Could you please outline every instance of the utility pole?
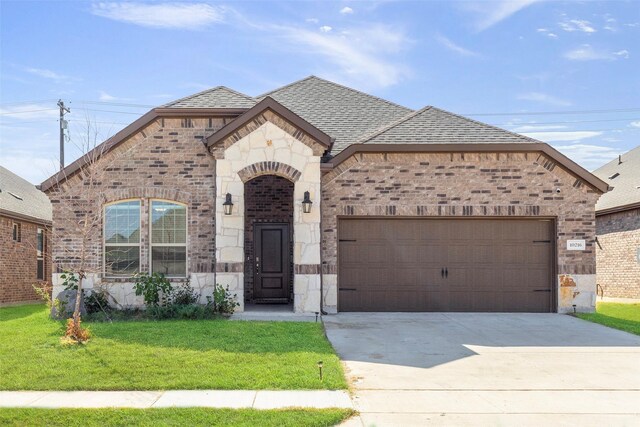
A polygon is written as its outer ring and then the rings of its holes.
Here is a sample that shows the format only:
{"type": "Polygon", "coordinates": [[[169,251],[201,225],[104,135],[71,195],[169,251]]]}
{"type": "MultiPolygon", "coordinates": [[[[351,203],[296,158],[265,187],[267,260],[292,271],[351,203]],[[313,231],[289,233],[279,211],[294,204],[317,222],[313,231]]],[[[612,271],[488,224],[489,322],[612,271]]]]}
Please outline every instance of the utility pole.
{"type": "Polygon", "coordinates": [[[61,171],[64,167],[64,130],[67,129],[67,122],[64,118],[66,113],[70,113],[70,108],[66,107],[63,101],[60,98],[57,104],[60,110],[59,128],[60,156],[60,169],[61,171]]]}

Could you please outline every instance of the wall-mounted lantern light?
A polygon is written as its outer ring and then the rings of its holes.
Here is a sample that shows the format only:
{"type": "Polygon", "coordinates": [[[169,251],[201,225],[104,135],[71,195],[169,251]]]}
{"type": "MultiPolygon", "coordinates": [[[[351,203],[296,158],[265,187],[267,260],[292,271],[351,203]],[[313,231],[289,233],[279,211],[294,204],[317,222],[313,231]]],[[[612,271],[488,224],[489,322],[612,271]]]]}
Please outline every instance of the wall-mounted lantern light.
{"type": "Polygon", "coordinates": [[[233,208],[232,197],[230,193],[226,194],[225,202],[223,203],[224,213],[226,215],[231,215],[232,213],[233,208]]]}
{"type": "Polygon", "coordinates": [[[312,204],[312,202],[310,199],[310,195],[309,191],[305,191],[304,196],[302,203],[304,213],[310,213],[312,204]]]}

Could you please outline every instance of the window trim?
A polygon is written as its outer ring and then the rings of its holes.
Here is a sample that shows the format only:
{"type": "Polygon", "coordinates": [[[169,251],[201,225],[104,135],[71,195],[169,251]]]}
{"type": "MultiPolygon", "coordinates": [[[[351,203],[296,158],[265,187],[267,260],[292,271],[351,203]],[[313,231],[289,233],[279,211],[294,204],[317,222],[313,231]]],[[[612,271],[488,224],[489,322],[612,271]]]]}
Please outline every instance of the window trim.
{"type": "Polygon", "coordinates": [[[13,222],[12,231],[12,240],[15,242],[21,242],[21,223],[17,222],[13,222]]]}
{"type": "Polygon", "coordinates": [[[139,204],[139,242],[137,243],[138,249],[139,261],[138,272],[141,272],[140,263],[142,260],[142,220],[143,216],[142,212],[144,203],[144,199],[138,198],[130,198],[126,199],[122,199],[103,204],[102,219],[102,273],[103,277],[107,278],[120,279],[130,277],[126,274],[117,275],[119,274],[107,274],[106,269],[106,246],[120,246],[124,247],[137,246],[130,243],[123,244],[123,243],[106,244],[106,210],[108,206],[114,205],[126,202],[137,201],[139,204]]]}
{"type": "Polygon", "coordinates": [[[174,279],[184,279],[188,278],[189,272],[189,253],[188,249],[189,235],[189,209],[187,204],[173,200],[158,198],[149,198],[148,221],[148,228],[149,256],[148,273],[153,274],[153,246],[166,247],[185,247],[185,271],[184,275],[168,275],[167,278],[174,279]],[[154,201],[170,203],[185,207],[185,243],[160,243],[154,244],[152,236],[152,225],[153,203],[154,201]]]}
{"type": "Polygon", "coordinates": [[[46,275],[44,259],[45,249],[45,233],[44,229],[38,227],[36,237],[36,280],[45,280],[46,275]],[[38,273],[38,263],[42,261],[42,278],[38,273]],[[38,247],[38,241],[41,234],[42,236],[42,251],[38,247]]]}

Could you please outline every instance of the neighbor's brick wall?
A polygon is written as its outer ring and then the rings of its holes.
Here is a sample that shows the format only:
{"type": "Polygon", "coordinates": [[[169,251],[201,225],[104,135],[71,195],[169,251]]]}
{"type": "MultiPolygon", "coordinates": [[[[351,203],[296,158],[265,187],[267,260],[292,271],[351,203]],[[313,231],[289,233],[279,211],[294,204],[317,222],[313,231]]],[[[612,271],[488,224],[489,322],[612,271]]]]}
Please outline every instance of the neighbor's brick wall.
{"type": "MultiPolygon", "coordinates": [[[[272,223],[290,223],[290,238],[292,238],[293,228],[293,200],[294,184],[288,179],[272,175],[263,175],[255,178],[245,183],[245,266],[244,283],[245,301],[251,301],[253,297],[254,275],[253,263],[248,260],[254,260],[254,229],[253,225],[257,222],[272,223]]],[[[291,262],[290,281],[290,295],[293,295],[293,262],[291,262]]],[[[293,260],[293,246],[291,240],[289,244],[290,259],[293,260]]]]}
{"type": "Polygon", "coordinates": [[[396,216],[431,217],[436,216],[493,217],[500,216],[557,217],[558,243],[558,274],[595,274],[595,217],[594,206],[599,194],[578,180],[545,156],[538,153],[360,153],[353,156],[323,176],[322,184],[323,202],[323,272],[333,274],[337,273],[337,216],[396,216]],[[566,251],[566,239],[586,239],[587,251],[566,251]],[[556,194],[556,188],[562,191],[556,194]]]}
{"type": "Polygon", "coordinates": [[[602,287],[604,297],[640,299],[640,264],[637,259],[637,252],[640,248],[640,208],[621,212],[598,216],[596,219],[598,242],[596,249],[597,257],[597,283],[602,287]]]}
{"type": "Polygon", "coordinates": [[[33,290],[32,285],[47,282],[51,274],[51,260],[49,250],[49,235],[45,226],[26,221],[9,218],[5,216],[0,216],[0,305],[39,300],[39,298],[33,290]],[[40,282],[37,278],[37,257],[36,253],[37,243],[37,228],[45,229],[45,250],[44,263],[45,269],[44,274],[45,280],[40,282]],[[21,242],[13,241],[13,223],[21,223],[21,242]]]}
{"type": "MultiPolygon", "coordinates": [[[[52,201],[54,230],[53,256],[55,269],[78,264],[76,257],[81,246],[82,234],[77,225],[79,213],[68,200],[69,196],[77,196],[85,202],[83,208],[93,212],[101,212],[105,203],[126,199],[142,199],[141,223],[141,272],[149,269],[149,198],[156,198],[185,203],[188,208],[188,241],[187,245],[188,273],[209,273],[214,271],[215,217],[215,160],[203,145],[204,138],[223,126],[230,119],[216,118],[171,119],[161,118],[156,120],[106,155],[94,167],[100,171],[99,192],[83,193],[79,188],[79,177],[72,177],[63,185],[61,191],[50,190],[46,192],[52,201]]],[[[89,256],[89,271],[102,272],[102,221],[100,217],[91,236],[89,256]]]]}

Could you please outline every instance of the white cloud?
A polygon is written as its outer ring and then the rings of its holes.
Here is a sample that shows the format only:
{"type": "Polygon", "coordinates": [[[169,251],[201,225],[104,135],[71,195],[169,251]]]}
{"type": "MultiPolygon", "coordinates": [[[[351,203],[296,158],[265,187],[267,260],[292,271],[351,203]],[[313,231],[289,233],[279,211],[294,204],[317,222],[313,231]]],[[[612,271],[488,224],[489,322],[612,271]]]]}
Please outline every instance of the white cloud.
{"type": "Polygon", "coordinates": [[[521,100],[538,102],[556,106],[569,106],[573,104],[570,101],[559,98],[552,95],[547,94],[538,92],[531,92],[527,93],[524,93],[517,96],[517,99],[521,100]]]}
{"type": "Polygon", "coordinates": [[[613,60],[621,58],[626,59],[630,56],[628,50],[622,50],[614,52],[610,52],[603,50],[594,48],[588,44],[584,44],[584,45],[569,51],[564,54],[565,58],[570,60],[579,61],[608,60],[613,60]]]}
{"type": "Polygon", "coordinates": [[[618,30],[617,24],[617,20],[612,17],[608,14],[604,15],[605,22],[605,26],[604,24],[603,29],[608,31],[615,32],[618,30]]]}
{"type": "Polygon", "coordinates": [[[436,40],[443,46],[456,53],[460,55],[465,56],[479,57],[480,55],[479,53],[469,50],[458,45],[446,37],[441,34],[436,35],[436,40]]]}
{"type": "Polygon", "coordinates": [[[558,23],[561,29],[567,32],[575,32],[575,31],[587,33],[594,33],[597,31],[590,22],[586,20],[572,19],[566,19],[563,21],[558,23]]]}
{"type": "Polygon", "coordinates": [[[319,28],[320,31],[324,33],[328,33],[328,32],[332,31],[332,27],[325,25],[319,28]]]}
{"type": "Polygon", "coordinates": [[[55,103],[49,104],[24,104],[5,107],[0,109],[0,116],[4,119],[14,119],[18,120],[35,119],[43,119],[55,117],[59,116],[59,110],[55,103]]]}
{"type": "Polygon", "coordinates": [[[539,33],[543,34],[550,38],[555,39],[556,39],[558,38],[557,34],[556,34],[545,28],[538,28],[536,31],[539,33]]]}
{"type": "Polygon", "coordinates": [[[36,68],[32,67],[25,67],[25,71],[31,74],[44,78],[53,80],[58,81],[68,80],[69,77],[55,72],[47,69],[36,68]]]}
{"type": "Polygon", "coordinates": [[[588,170],[593,170],[605,164],[611,160],[617,157],[621,150],[615,148],[604,146],[584,144],[576,143],[577,144],[563,145],[554,145],[555,148],[588,170]]]}
{"type": "Polygon", "coordinates": [[[476,24],[476,28],[480,31],[485,30],[508,18],[519,11],[541,0],[498,0],[496,1],[477,1],[469,3],[463,3],[463,7],[477,14],[478,16],[476,24]]]}
{"type": "Polygon", "coordinates": [[[118,99],[118,98],[109,94],[104,91],[100,91],[99,100],[102,101],[114,101],[118,99]]]}
{"type": "Polygon", "coordinates": [[[523,133],[523,135],[546,142],[571,141],[579,141],[583,139],[592,138],[597,136],[602,135],[602,132],[596,131],[550,131],[548,132],[529,132],[523,133]]]}
{"type": "Polygon", "coordinates": [[[640,128],[640,121],[632,121],[630,124],[630,126],[640,128]]]}
{"type": "Polygon", "coordinates": [[[308,18],[304,20],[309,23],[315,24],[319,23],[319,20],[316,18],[308,18]]]}
{"type": "Polygon", "coordinates": [[[353,14],[354,10],[351,7],[345,6],[340,11],[341,14],[353,14]]]}
{"type": "Polygon", "coordinates": [[[371,87],[385,87],[398,83],[402,77],[408,74],[408,70],[397,59],[390,57],[405,49],[410,42],[402,31],[394,29],[384,25],[373,25],[363,28],[351,28],[339,33],[329,32],[320,33],[296,27],[271,27],[270,29],[279,33],[290,46],[301,48],[304,53],[323,56],[332,65],[330,70],[323,74],[332,74],[331,78],[335,78],[352,84],[357,83],[371,87]]]}
{"type": "Polygon", "coordinates": [[[160,4],[148,3],[120,2],[102,2],[93,4],[91,12],[95,15],[126,23],[155,28],[163,28],[198,29],[214,23],[222,22],[224,18],[224,9],[203,3],[164,3],[160,4]]]}

